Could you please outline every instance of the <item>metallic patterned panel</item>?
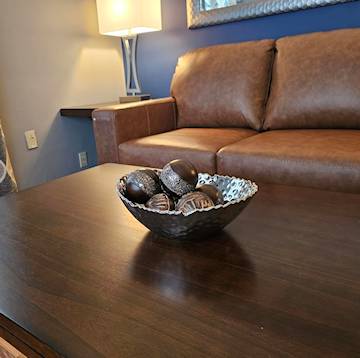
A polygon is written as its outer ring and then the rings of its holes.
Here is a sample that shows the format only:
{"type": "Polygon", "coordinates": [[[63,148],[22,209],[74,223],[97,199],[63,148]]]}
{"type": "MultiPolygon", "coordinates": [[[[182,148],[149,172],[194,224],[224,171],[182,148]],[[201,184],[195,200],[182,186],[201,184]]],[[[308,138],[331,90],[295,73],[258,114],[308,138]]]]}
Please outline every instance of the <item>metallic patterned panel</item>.
{"type": "Polygon", "coordinates": [[[11,165],[6,146],[5,138],[2,130],[1,121],[0,122],[0,197],[10,192],[17,191],[17,186],[13,174],[12,166],[11,165]]]}
{"type": "Polygon", "coordinates": [[[241,4],[231,6],[207,11],[201,11],[201,0],[187,0],[188,27],[192,29],[195,28],[214,25],[224,23],[245,19],[264,16],[303,9],[328,5],[352,1],[354,0],[249,0],[245,1],[241,4]]]}

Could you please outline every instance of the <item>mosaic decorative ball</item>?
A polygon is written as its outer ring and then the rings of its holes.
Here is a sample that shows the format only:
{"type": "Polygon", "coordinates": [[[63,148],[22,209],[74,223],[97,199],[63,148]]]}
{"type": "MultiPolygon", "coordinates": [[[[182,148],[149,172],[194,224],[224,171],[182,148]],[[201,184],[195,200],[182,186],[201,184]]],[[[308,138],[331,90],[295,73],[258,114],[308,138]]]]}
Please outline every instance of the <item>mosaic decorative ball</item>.
{"type": "Polygon", "coordinates": [[[167,194],[163,193],[160,193],[155,195],[148,200],[146,204],[146,207],[153,209],[164,211],[167,211],[174,210],[175,206],[174,202],[167,194]]]}
{"type": "Polygon", "coordinates": [[[198,180],[198,173],[195,167],[189,162],[181,159],[177,159],[172,161],[165,165],[161,172],[160,177],[161,182],[165,190],[171,194],[180,197],[194,190],[197,184],[198,180]]]}
{"type": "Polygon", "coordinates": [[[156,172],[152,170],[148,169],[142,170],[137,170],[131,173],[127,176],[126,185],[126,196],[134,202],[139,203],[146,203],[150,198],[156,194],[161,192],[160,180],[156,172]]]}
{"type": "Polygon", "coordinates": [[[180,211],[184,214],[188,214],[198,209],[202,209],[207,208],[215,206],[214,205],[213,201],[204,193],[200,192],[191,192],[186,194],[180,198],[177,204],[176,209],[180,211]]]}
{"type": "Polygon", "coordinates": [[[200,192],[204,193],[209,196],[212,201],[213,201],[215,205],[222,204],[224,203],[224,199],[221,191],[214,185],[209,184],[205,184],[200,186],[195,189],[200,192]]]}

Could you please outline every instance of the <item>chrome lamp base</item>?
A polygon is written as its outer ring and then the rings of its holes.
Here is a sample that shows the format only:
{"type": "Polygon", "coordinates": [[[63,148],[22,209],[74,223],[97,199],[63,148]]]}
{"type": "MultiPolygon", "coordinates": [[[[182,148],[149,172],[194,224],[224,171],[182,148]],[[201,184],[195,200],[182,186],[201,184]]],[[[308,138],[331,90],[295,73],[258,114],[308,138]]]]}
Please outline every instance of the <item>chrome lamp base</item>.
{"type": "Polygon", "coordinates": [[[122,42],[124,54],[124,60],[126,80],[126,92],[129,97],[135,97],[141,95],[141,89],[140,84],[138,79],[136,58],[137,42],[137,34],[134,35],[122,36],[122,42]]]}

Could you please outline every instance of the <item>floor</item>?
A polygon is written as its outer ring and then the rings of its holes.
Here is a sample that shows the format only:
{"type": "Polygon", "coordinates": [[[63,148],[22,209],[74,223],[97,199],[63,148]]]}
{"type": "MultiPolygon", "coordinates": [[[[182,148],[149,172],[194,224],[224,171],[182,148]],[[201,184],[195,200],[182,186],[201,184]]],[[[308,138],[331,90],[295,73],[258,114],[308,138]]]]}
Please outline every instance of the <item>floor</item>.
{"type": "Polygon", "coordinates": [[[0,358],[26,358],[23,354],[18,351],[12,346],[7,342],[0,337],[0,358]]]}

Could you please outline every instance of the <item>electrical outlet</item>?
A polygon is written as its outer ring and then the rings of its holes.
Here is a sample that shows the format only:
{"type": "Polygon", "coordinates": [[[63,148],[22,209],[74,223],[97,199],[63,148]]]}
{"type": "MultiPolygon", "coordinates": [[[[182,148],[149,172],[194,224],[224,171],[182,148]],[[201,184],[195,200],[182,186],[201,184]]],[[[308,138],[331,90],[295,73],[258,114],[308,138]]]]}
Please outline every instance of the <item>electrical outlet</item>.
{"type": "Polygon", "coordinates": [[[81,152],[79,153],[78,153],[80,168],[84,168],[88,166],[88,163],[87,152],[81,152]]]}
{"type": "Polygon", "coordinates": [[[27,146],[27,148],[30,150],[38,148],[38,144],[36,135],[35,130],[29,130],[29,131],[24,132],[27,146]]]}

